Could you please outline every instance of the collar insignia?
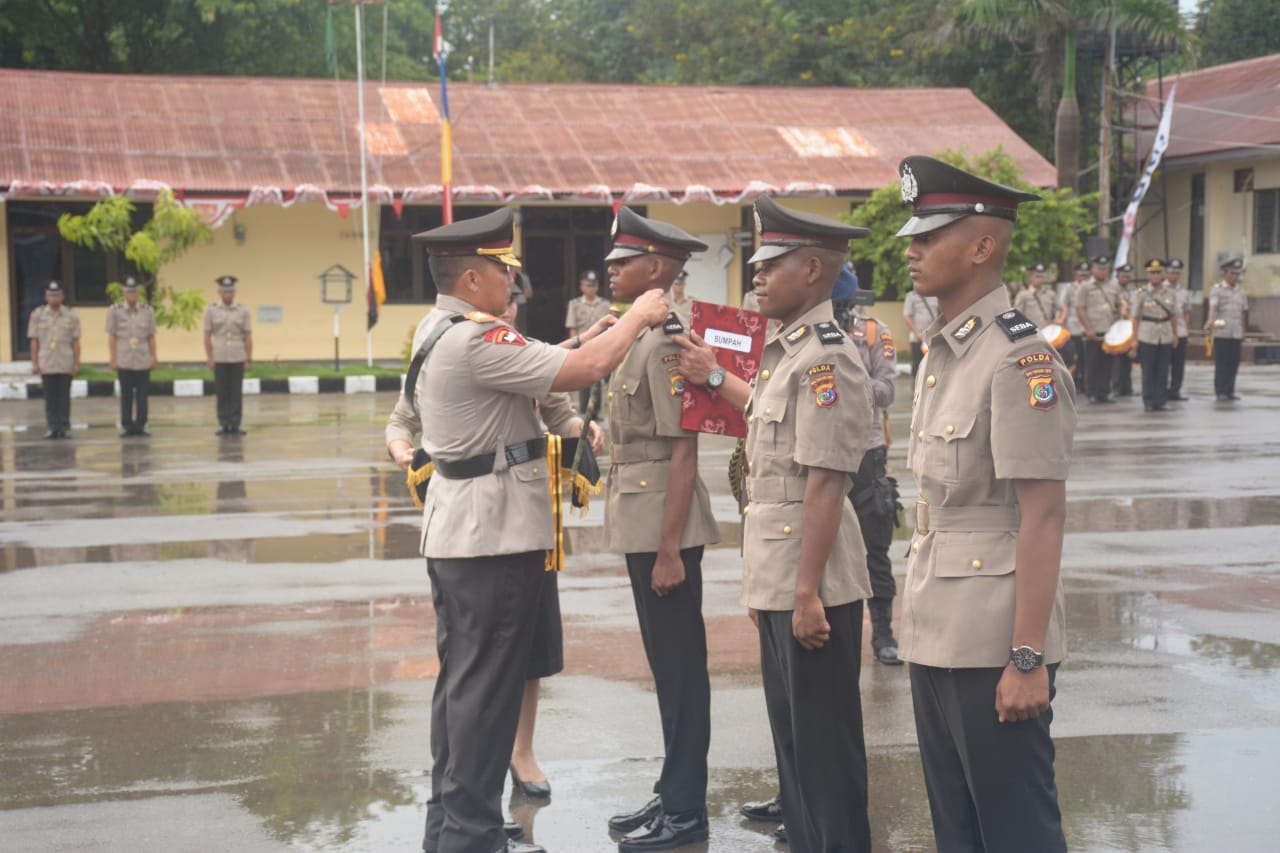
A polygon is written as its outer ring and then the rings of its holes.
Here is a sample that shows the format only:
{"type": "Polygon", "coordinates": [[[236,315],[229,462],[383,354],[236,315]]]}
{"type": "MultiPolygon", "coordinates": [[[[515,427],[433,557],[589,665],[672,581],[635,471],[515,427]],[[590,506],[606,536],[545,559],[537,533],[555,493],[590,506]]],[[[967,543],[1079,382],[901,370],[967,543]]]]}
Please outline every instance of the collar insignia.
{"type": "Polygon", "coordinates": [[[808,325],[802,325],[785,336],[785,340],[789,343],[795,343],[805,336],[808,332],[808,325]]]}
{"type": "Polygon", "coordinates": [[[953,338],[959,342],[963,342],[975,331],[980,328],[982,321],[977,315],[971,315],[965,322],[952,333],[953,338]]]}

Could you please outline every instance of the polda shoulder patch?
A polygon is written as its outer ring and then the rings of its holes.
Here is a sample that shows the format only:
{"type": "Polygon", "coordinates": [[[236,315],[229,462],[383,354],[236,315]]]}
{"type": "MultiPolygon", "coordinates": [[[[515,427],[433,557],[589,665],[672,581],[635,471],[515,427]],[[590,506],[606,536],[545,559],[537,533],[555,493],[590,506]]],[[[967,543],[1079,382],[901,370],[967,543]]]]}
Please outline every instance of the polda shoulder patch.
{"type": "Polygon", "coordinates": [[[1021,312],[1015,309],[1011,309],[1002,313],[996,317],[996,323],[1004,332],[1011,342],[1035,334],[1038,330],[1037,325],[1021,312]]]}

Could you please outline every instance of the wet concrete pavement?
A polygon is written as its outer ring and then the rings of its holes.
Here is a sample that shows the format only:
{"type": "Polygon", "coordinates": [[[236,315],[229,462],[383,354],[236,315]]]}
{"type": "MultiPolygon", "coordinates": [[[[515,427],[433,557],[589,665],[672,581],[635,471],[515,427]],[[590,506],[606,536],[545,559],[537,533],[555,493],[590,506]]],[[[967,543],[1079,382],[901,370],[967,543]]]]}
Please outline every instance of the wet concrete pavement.
{"type": "MultiPolygon", "coordinates": [[[[417,546],[417,520],[397,471],[387,464],[380,432],[393,398],[381,394],[247,399],[247,437],[217,439],[212,400],[153,399],[152,439],[118,439],[112,400],[75,400],[72,441],[43,442],[40,401],[0,403],[0,845],[5,851],[413,851],[419,849],[428,782],[428,704],[436,666],[429,590],[417,546]]],[[[1274,784],[1280,745],[1280,558],[1280,371],[1246,366],[1239,381],[1244,402],[1213,403],[1209,368],[1190,370],[1190,401],[1167,415],[1144,415],[1138,402],[1082,407],[1072,475],[1064,566],[1071,655],[1059,673],[1055,715],[1060,793],[1069,844],[1079,851],[1268,851],[1277,849],[1274,784]]],[[[573,519],[575,552],[561,580],[567,670],[543,684],[536,750],[555,791],[546,807],[513,796],[510,811],[553,853],[612,850],[603,819],[646,800],[660,763],[659,726],[622,561],[593,551],[600,502],[586,519],[573,519]]],[[[775,783],[753,631],[736,602],[740,567],[735,547],[707,552],[705,593],[712,673],[711,841],[688,851],[773,851],[771,828],[738,819],[738,803],[771,795],[775,783]]],[[[866,656],[861,680],[870,759],[872,824],[877,851],[933,850],[904,669],[879,667],[866,656]]],[[[724,472],[729,443],[704,440],[701,464],[730,542],[737,536],[724,472]]],[[[893,432],[905,435],[909,389],[903,379],[893,432]]],[[[889,455],[903,482],[903,448],[889,455]]],[[[894,547],[898,578],[906,571],[902,548],[894,547]]]]}

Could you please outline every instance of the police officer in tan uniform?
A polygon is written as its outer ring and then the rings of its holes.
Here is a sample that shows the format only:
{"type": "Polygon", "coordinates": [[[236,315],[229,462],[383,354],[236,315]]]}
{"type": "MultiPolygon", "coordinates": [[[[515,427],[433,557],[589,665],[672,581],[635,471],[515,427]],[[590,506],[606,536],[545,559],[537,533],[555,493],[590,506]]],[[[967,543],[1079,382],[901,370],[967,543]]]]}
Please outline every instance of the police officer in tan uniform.
{"type": "Polygon", "coordinates": [[[1247,326],[1248,306],[1247,297],[1239,282],[1244,268],[1243,261],[1237,257],[1228,259],[1221,265],[1222,279],[1211,288],[1208,299],[1209,306],[1205,324],[1211,331],[1213,342],[1213,354],[1215,366],[1215,391],[1217,402],[1228,402],[1241,399],[1235,394],[1235,383],[1241,357],[1242,343],[1247,326]]]}
{"type": "Polygon", "coordinates": [[[1165,281],[1166,267],[1161,259],[1149,259],[1144,266],[1148,279],[1148,284],[1136,292],[1133,310],[1135,329],[1135,341],[1133,348],[1137,353],[1142,372],[1142,393],[1145,412],[1168,412],[1169,386],[1169,364],[1174,335],[1173,325],[1176,314],[1176,297],[1165,281]]]}
{"type": "MultiPolygon", "coordinates": [[[[1131,354],[1137,350],[1131,346],[1130,352],[1116,354],[1111,357],[1113,371],[1111,389],[1117,397],[1133,397],[1132,368],[1133,364],[1131,354]]],[[[1132,264],[1127,263],[1115,266],[1115,283],[1132,318],[1132,308],[1137,293],[1141,288],[1133,282],[1134,269],[1132,264]]]]}
{"type": "Polygon", "coordinates": [[[217,278],[220,300],[206,307],[204,315],[204,343],[208,366],[215,371],[215,388],[220,435],[241,435],[243,376],[252,364],[252,337],[250,316],[246,307],[235,303],[237,278],[228,275],[217,278]]]}
{"type": "Polygon", "coordinates": [[[81,326],[79,318],[71,308],[63,305],[64,291],[59,282],[50,280],[45,289],[45,305],[37,307],[29,316],[28,331],[33,372],[41,377],[47,430],[44,437],[48,439],[69,438],[70,398],[72,378],[80,371],[80,344],[81,326]]]}
{"type": "Polygon", "coordinates": [[[1178,258],[1171,258],[1168,262],[1166,274],[1167,286],[1173,291],[1175,298],[1174,331],[1175,338],[1170,359],[1169,401],[1184,401],[1188,399],[1181,393],[1185,372],[1185,365],[1188,346],[1190,314],[1190,292],[1180,278],[1184,268],[1184,262],[1178,258]]]}
{"type": "Polygon", "coordinates": [[[912,356],[912,377],[917,374],[920,361],[923,357],[924,351],[922,334],[937,315],[937,298],[922,296],[913,289],[908,291],[903,304],[903,315],[908,327],[912,356]]]}
{"type": "Polygon", "coordinates": [[[1018,293],[1014,301],[1014,306],[1040,327],[1052,324],[1060,324],[1065,321],[1067,312],[1065,304],[1060,304],[1055,291],[1045,287],[1046,267],[1044,263],[1035,263],[1028,269],[1029,285],[1018,293]]]}
{"type": "Polygon", "coordinates": [[[571,300],[567,307],[565,324],[567,334],[570,339],[587,330],[610,311],[610,302],[599,295],[599,278],[594,270],[587,270],[580,276],[579,285],[581,295],[571,300]]]}
{"type": "MultiPolygon", "coordinates": [[[[646,656],[653,676],[663,730],[664,761],[653,799],[639,809],[610,817],[609,828],[627,835],[618,843],[621,851],[659,850],[707,838],[706,790],[710,724],[710,697],[705,630],[702,613],[702,549],[720,539],[709,496],[697,470],[698,433],[680,427],[684,382],[679,366],[679,349],[670,337],[684,332],[684,325],[673,312],[662,329],[646,330],[611,377],[607,393],[612,451],[606,489],[605,530],[608,550],[624,554],[646,656]]],[[[692,252],[705,250],[708,246],[673,225],[650,220],[623,206],[614,221],[612,251],[605,257],[613,298],[626,303],[651,287],[667,291],[692,252]]]]}
{"type": "Polygon", "coordinates": [[[1066,325],[1071,336],[1071,342],[1063,353],[1064,358],[1073,376],[1077,392],[1085,393],[1087,376],[1084,365],[1084,351],[1085,347],[1084,328],[1077,311],[1082,298],[1082,289],[1091,279],[1089,262],[1083,261],[1075,265],[1073,272],[1073,281],[1062,288],[1062,302],[1067,308],[1066,325]]]}
{"type": "Polygon", "coordinates": [[[421,445],[436,466],[424,499],[421,551],[426,558],[437,619],[437,651],[440,663],[432,704],[432,782],[423,847],[427,853],[541,852],[542,848],[507,840],[499,801],[512,750],[548,556],[555,543],[545,439],[533,402],[554,393],[587,387],[618,365],[642,328],[662,321],[669,311],[659,292],[644,293],[613,331],[572,350],[531,341],[496,318],[506,307],[512,268],[519,264],[512,252],[512,211],[507,208],[417,235],[427,246],[430,271],[440,293],[435,307],[418,326],[413,344],[419,369],[397,403],[386,429],[388,452],[404,468],[412,463],[414,431],[421,424],[421,445]]]}
{"type": "Polygon", "coordinates": [[[150,305],[139,303],[139,283],[134,277],[127,277],[122,285],[123,301],[113,304],[108,310],[105,328],[108,338],[110,368],[117,371],[120,388],[121,436],[147,436],[149,381],[150,372],[157,364],[155,313],[150,305]]]}
{"type": "Polygon", "coordinates": [[[1085,384],[1090,401],[1096,403],[1114,403],[1109,393],[1113,372],[1113,357],[1102,350],[1103,339],[1112,323],[1128,315],[1123,297],[1114,281],[1109,278],[1109,259],[1099,255],[1091,260],[1091,278],[1078,287],[1076,312],[1083,328],[1085,338],[1084,347],[1085,384]]]}
{"type": "Polygon", "coordinates": [[[901,656],[909,662],[918,737],[938,853],[1053,853],[1066,850],[1054,780],[1050,723],[1055,671],[1064,654],[1063,595],[1059,575],[1066,505],[1065,491],[1075,419],[1072,381],[1063,361],[1026,316],[1011,308],[1000,282],[1019,205],[1039,197],[986,181],[930,157],[912,156],[900,163],[903,196],[915,213],[899,233],[912,239],[905,253],[916,288],[939,297],[940,316],[927,332],[930,347],[916,383],[908,458],[919,489],[899,633],[901,656]]]}
{"type": "Polygon", "coordinates": [[[692,299],[687,296],[687,270],[681,270],[673,281],[669,297],[669,302],[673,311],[687,327],[691,321],[692,299]]]}
{"type": "Polygon", "coordinates": [[[865,236],[868,230],[781,207],[766,196],[755,202],[761,248],[752,256],[763,314],[781,323],[766,343],[759,373],[752,386],[716,367],[712,351],[697,337],[687,344],[681,364],[690,381],[711,386],[747,413],[748,505],[743,519],[743,599],[759,629],[764,690],[777,759],[786,832],[795,851],[870,851],[871,845],[867,806],[867,770],[859,687],[863,602],[871,593],[857,514],[845,496],[864,456],[875,408],[869,380],[859,352],[834,322],[831,294],[851,238],[865,236]]]}

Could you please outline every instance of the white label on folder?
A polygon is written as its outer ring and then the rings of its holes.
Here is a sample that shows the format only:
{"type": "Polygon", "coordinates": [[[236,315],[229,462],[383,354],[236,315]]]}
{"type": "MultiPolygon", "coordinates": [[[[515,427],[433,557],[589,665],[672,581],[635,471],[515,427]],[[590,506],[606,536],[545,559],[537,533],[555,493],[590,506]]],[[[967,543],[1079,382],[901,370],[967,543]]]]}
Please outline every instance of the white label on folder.
{"type": "Polygon", "coordinates": [[[751,353],[752,340],[750,336],[716,329],[708,328],[704,336],[704,340],[713,347],[733,350],[745,353],[751,353]]]}

